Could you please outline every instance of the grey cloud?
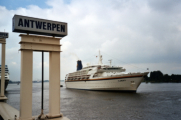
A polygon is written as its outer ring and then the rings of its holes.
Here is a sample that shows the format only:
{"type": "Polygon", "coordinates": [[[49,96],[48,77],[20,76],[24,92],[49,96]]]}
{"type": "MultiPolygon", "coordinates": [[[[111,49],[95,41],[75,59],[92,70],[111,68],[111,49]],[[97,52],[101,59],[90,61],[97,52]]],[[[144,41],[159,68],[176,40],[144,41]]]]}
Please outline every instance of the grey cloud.
{"type": "Polygon", "coordinates": [[[179,13],[179,12],[181,8],[181,1],[179,0],[148,0],[148,3],[149,5],[153,10],[163,12],[167,14],[170,13],[175,14],[173,12],[179,13]]]}
{"type": "MultiPolygon", "coordinates": [[[[7,22],[3,19],[0,19],[0,25],[5,26],[10,33],[10,38],[8,38],[7,49],[20,48],[19,44],[20,38],[17,33],[11,33],[11,19],[14,14],[18,14],[47,19],[66,22],[68,23],[68,35],[60,41],[64,48],[61,54],[61,67],[62,69],[61,78],[64,79],[65,74],[74,71],[76,66],[76,60],[69,53],[75,53],[82,61],[85,66],[88,62],[97,63],[96,55],[98,55],[98,50],[101,50],[103,55],[103,63],[108,64],[108,59],[113,59],[113,63],[117,65],[126,65],[128,62],[136,65],[144,64],[146,66],[152,66],[152,69],[159,70],[157,69],[163,70],[167,69],[170,74],[171,72],[169,69],[170,65],[176,68],[174,72],[181,69],[173,65],[180,65],[181,37],[181,14],[180,16],[181,4],[179,1],[158,1],[154,0],[144,1],[131,0],[129,1],[125,0],[109,1],[78,1],[80,0],[71,1],[70,4],[65,4],[60,1],[55,0],[47,3],[52,7],[47,9],[43,9],[36,6],[30,6],[26,9],[22,8],[13,11],[7,10],[4,8],[0,7],[2,14],[4,10],[9,16],[4,16],[7,22]],[[168,68],[163,67],[165,64],[169,66],[168,68]],[[156,67],[161,64],[160,67],[156,67]]],[[[14,56],[12,60],[20,64],[20,59],[14,56]]],[[[35,59],[35,64],[38,65],[39,63],[37,59],[35,59]]],[[[34,72],[37,73],[34,77],[39,76],[38,72],[34,72]]],[[[11,53],[7,53],[8,57],[10,57],[11,53]]],[[[38,71],[38,68],[34,70],[38,71]]]]}

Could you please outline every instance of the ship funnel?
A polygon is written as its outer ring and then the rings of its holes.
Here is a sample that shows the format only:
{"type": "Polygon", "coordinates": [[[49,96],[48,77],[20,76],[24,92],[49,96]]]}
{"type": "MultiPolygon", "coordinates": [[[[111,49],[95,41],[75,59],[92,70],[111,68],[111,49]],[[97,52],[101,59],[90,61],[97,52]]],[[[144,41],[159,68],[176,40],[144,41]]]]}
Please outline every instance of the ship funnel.
{"type": "Polygon", "coordinates": [[[78,60],[77,63],[77,71],[81,70],[83,66],[82,67],[82,63],[81,60],[78,60]]]}

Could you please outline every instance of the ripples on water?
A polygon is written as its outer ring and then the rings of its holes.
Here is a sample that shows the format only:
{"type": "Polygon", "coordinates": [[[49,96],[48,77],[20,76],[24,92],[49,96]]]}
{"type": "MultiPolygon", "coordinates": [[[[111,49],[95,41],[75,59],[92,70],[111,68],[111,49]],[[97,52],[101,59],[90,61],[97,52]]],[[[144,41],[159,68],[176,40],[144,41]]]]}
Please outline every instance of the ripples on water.
{"type": "MultiPolygon", "coordinates": [[[[138,89],[136,93],[109,92],[76,90],[68,89],[64,88],[66,87],[61,88],[61,112],[67,117],[72,120],[129,120],[127,119],[134,120],[181,120],[181,84],[173,83],[148,84],[142,83],[138,89]]],[[[7,102],[11,105],[17,109],[19,109],[20,91],[20,85],[9,84],[7,90],[6,95],[8,98],[7,102]]],[[[33,83],[33,115],[39,115],[41,111],[41,83],[33,83]]],[[[45,113],[48,113],[49,105],[49,84],[45,82],[44,97],[44,108],[45,113]]]]}

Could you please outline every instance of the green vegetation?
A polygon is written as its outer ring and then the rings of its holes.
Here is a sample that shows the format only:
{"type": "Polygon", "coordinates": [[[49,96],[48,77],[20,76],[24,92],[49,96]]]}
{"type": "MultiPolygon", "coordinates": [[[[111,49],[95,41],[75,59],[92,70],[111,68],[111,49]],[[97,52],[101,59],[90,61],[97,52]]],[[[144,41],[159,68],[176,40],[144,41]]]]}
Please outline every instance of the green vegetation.
{"type": "Polygon", "coordinates": [[[173,74],[172,75],[164,74],[160,71],[152,71],[154,72],[150,72],[150,77],[146,76],[144,81],[142,82],[146,82],[159,83],[181,83],[181,75],[177,75],[173,74]]]}

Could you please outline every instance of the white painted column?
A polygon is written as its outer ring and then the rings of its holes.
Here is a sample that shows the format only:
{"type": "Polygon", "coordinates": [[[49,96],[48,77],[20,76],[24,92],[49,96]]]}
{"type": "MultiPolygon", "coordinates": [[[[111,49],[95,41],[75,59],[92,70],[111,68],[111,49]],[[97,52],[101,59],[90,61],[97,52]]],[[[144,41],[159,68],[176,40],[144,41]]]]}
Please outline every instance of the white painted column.
{"type": "Polygon", "coordinates": [[[25,119],[27,120],[32,118],[32,84],[33,68],[33,51],[29,50],[22,50],[21,53],[21,80],[20,97],[20,120],[25,120],[25,119]]]}
{"type": "Polygon", "coordinates": [[[60,115],[60,52],[49,52],[49,115],[52,116],[60,115]]]}
{"type": "Polygon", "coordinates": [[[2,47],[1,60],[1,97],[4,97],[4,93],[5,83],[5,43],[2,43],[2,47]]]}

